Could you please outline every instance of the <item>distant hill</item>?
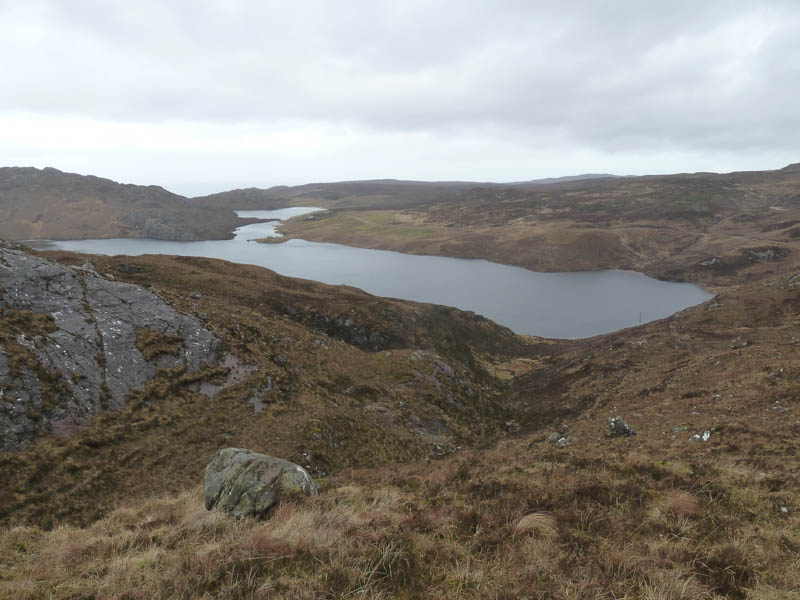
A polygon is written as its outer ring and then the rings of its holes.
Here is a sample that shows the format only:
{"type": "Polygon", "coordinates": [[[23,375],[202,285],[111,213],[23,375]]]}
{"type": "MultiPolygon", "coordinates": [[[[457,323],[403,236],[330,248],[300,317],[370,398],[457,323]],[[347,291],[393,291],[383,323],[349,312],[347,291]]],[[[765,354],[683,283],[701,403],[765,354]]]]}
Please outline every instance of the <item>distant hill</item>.
{"type": "Polygon", "coordinates": [[[511,185],[536,184],[543,184],[541,185],[569,182],[582,181],[595,179],[616,178],[620,176],[609,174],[578,174],[580,175],[545,178],[532,180],[521,182],[516,182],[511,185]]]}
{"type": "Polygon", "coordinates": [[[469,191],[476,188],[485,189],[564,183],[618,177],[610,174],[582,174],[580,175],[507,183],[464,181],[424,181],[384,179],[305,184],[296,186],[277,186],[269,188],[252,188],[239,189],[193,198],[193,202],[206,207],[229,207],[233,209],[270,210],[288,206],[313,203],[326,208],[379,208],[396,209],[443,202],[451,202],[466,196],[469,191]]]}
{"type": "MultiPolygon", "coordinates": [[[[519,336],[475,314],[440,306],[376,297],[351,287],[294,279],[258,267],[198,257],[85,255],[29,251],[0,240],[0,451],[0,538],[0,598],[349,597],[531,597],[596,597],[600,589],[619,598],[796,598],[798,573],[800,473],[798,402],[800,278],[800,164],[773,171],[610,178],[510,185],[372,181],[231,192],[229,201],[326,202],[333,210],[282,224],[285,236],[426,254],[480,258],[537,270],[633,269],[666,279],[699,282],[716,297],[668,317],[593,338],[561,341],[519,336]],[[201,484],[208,459],[223,447],[247,448],[297,462],[321,481],[322,494],[311,499],[288,493],[266,521],[239,521],[205,509],[201,484]]],[[[119,187],[87,197],[87,190],[108,180],[77,178],[78,189],[42,186],[37,171],[14,188],[17,209],[26,198],[48,197],[61,219],[79,198],[118,198],[119,187]]],[[[179,208],[186,201],[163,190],[130,186],[142,193],[179,208]]],[[[593,294],[587,280],[572,293],[593,294]]],[[[181,211],[193,219],[210,213],[181,211]]]]}
{"type": "Polygon", "coordinates": [[[329,208],[355,208],[378,205],[384,208],[401,208],[423,204],[455,200],[476,186],[483,187],[499,186],[503,184],[452,181],[432,182],[381,179],[373,180],[305,184],[297,186],[278,186],[265,189],[257,188],[240,189],[194,198],[192,202],[205,207],[229,207],[233,209],[260,209],[269,210],[295,205],[311,204],[329,208]]]}
{"type": "Polygon", "coordinates": [[[210,208],[191,203],[185,198],[157,186],[143,186],[118,183],[108,179],[63,172],[52,168],[9,167],[0,169],[0,238],[17,240],[34,239],[66,239],[120,237],[144,237],[174,240],[189,240],[223,238],[229,237],[233,229],[243,223],[230,210],[223,208],[210,208]]]}
{"type": "Polygon", "coordinates": [[[595,225],[621,219],[681,223],[703,219],[715,222],[740,210],[761,211],[768,207],[795,206],[798,164],[778,170],[727,173],[693,173],[629,177],[606,174],[587,174],[510,183],[439,181],[435,182],[382,179],[240,189],[189,199],[156,186],[128,185],[97,177],[66,173],[50,168],[0,168],[0,236],[9,239],[75,239],[97,237],[146,237],[172,240],[229,239],[234,228],[250,221],[235,217],[234,209],[266,210],[302,205],[349,211],[378,210],[424,210],[428,220],[450,219],[455,224],[490,222],[494,226],[516,219],[589,221],[595,225]]]}
{"type": "MultiPolygon", "coordinates": [[[[637,270],[660,278],[703,281],[710,277],[729,277],[764,252],[783,254],[785,245],[800,239],[800,166],[790,165],[781,169],[768,171],[581,178],[547,183],[475,184],[439,189],[434,196],[429,188],[399,187],[393,196],[351,196],[324,204],[323,192],[333,193],[343,189],[317,185],[321,206],[330,209],[311,220],[299,219],[283,223],[279,229],[286,237],[408,253],[484,259],[540,271],[616,269],[637,270]],[[710,260],[716,274],[711,274],[706,263],[710,260]]],[[[287,198],[302,191],[297,187],[278,192],[287,198]]],[[[353,195],[360,189],[353,183],[353,195]]]]}

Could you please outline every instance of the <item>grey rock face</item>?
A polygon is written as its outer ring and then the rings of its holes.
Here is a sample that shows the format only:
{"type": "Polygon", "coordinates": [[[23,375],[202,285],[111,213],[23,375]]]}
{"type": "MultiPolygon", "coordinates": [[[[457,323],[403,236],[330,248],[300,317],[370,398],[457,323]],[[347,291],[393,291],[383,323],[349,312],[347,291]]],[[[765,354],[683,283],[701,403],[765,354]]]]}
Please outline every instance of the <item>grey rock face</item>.
{"type": "Polygon", "coordinates": [[[197,235],[184,230],[178,225],[171,224],[163,218],[159,218],[140,213],[135,211],[131,211],[123,215],[119,222],[137,231],[137,237],[176,241],[189,241],[198,239],[197,235]]]}
{"type": "Polygon", "coordinates": [[[788,255],[789,251],[785,248],[774,246],[770,247],[756,248],[746,251],[751,259],[751,260],[763,262],[776,261],[783,259],[788,255]]]}
{"type": "Polygon", "coordinates": [[[221,510],[230,516],[239,519],[249,516],[260,518],[266,517],[274,505],[279,502],[282,495],[293,494],[318,495],[318,485],[303,468],[292,462],[240,448],[227,448],[219,451],[213,456],[205,471],[204,486],[205,507],[209,510],[215,509],[221,510]]]}
{"type": "Polygon", "coordinates": [[[24,448],[37,433],[51,432],[65,435],[88,424],[92,416],[103,408],[121,408],[128,392],[143,385],[155,376],[158,368],[184,367],[190,371],[215,363],[220,341],[193,317],[179,313],[154,294],[138,286],[104,279],[89,269],[68,267],[10,248],[0,247],[0,318],[16,318],[15,325],[0,344],[0,452],[24,448]],[[162,353],[146,359],[137,347],[137,333],[143,329],[177,339],[179,351],[173,354],[162,353]],[[37,330],[26,332],[27,322],[43,315],[51,320],[47,331],[37,330]]]}
{"type": "Polygon", "coordinates": [[[695,434],[689,439],[692,441],[700,441],[705,442],[709,440],[711,436],[711,430],[707,430],[702,433],[703,434],[697,433],[699,434],[695,434]]]}
{"type": "Polygon", "coordinates": [[[631,436],[636,435],[636,433],[633,428],[626,423],[621,417],[611,417],[609,420],[610,435],[613,437],[631,436]]]}
{"type": "Polygon", "coordinates": [[[547,441],[552,444],[556,444],[562,446],[566,446],[570,444],[571,440],[566,436],[561,433],[557,432],[553,432],[548,436],[547,441]]]}
{"type": "Polygon", "coordinates": [[[712,266],[720,263],[721,262],[719,258],[715,257],[711,257],[710,259],[704,260],[698,263],[702,266],[712,266]]]}

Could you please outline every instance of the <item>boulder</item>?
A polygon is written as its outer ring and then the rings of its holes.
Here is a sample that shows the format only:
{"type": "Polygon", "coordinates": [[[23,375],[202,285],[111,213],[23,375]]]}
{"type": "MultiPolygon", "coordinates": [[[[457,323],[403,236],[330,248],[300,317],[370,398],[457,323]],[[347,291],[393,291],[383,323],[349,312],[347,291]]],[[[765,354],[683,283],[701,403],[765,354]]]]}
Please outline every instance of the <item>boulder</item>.
{"type": "Polygon", "coordinates": [[[631,436],[636,435],[635,430],[620,417],[611,417],[609,420],[610,435],[614,437],[631,436]]]}
{"type": "Polygon", "coordinates": [[[563,434],[558,432],[554,432],[548,436],[547,441],[553,444],[557,444],[563,446],[570,445],[571,441],[567,436],[563,434]]]}
{"type": "Polygon", "coordinates": [[[705,442],[709,440],[711,435],[711,430],[707,430],[702,433],[703,434],[697,433],[699,434],[695,434],[689,439],[692,441],[700,441],[705,442]]]}
{"type": "Polygon", "coordinates": [[[769,246],[767,247],[748,249],[747,252],[751,260],[764,262],[781,260],[787,256],[789,252],[786,248],[774,246],[769,246]]]}
{"type": "Polygon", "coordinates": [[[238,519],[250,516],[261,518],[268,516],[272,508],[286,495],[318,495],[318,486],[305,469],[292,462],[241,448],[225,448],[217,452],[212,458],[205,471],[204,486],[205,507],[209,510],[216,509],[238,519]]]}

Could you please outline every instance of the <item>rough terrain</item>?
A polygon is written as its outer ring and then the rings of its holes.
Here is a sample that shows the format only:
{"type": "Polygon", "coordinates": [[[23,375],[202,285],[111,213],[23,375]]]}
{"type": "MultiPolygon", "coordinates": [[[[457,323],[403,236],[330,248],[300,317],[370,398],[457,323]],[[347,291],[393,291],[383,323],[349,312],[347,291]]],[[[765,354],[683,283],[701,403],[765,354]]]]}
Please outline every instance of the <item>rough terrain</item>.
{"type": "MultiPolygon", "coordinates": [[[[712,284],[739,281],[737,271],[753,263],[781,260],[800,240],[800,166],[793,165],[777,171],[637,177],[604,178],[556,183],[451,187],[446,195],[414,194],[405,189],[380,196],[365,185],[343,197],[327,198],[323,188],[312,193],[304,188],[291,188],[283,194],[286,201],[330,208],[311,219],[301,217],[282,224],[280,229],[287,237],[414,253],[485,259],[541,271],[571,271],[609,269],[632,269],[658,277],[712,284]]],[[[336,193],[338,184],[331,184],[330,194],[336,193]]]]}
{"type": "Polygon", "coordinates": [[[0,238],[12,240],[105,238],[112,237],[140,237],[171,240],[225,239],[231,238],[233,229],[251,221],[239,219],[229,208],[204,208],[190,202],[185,198],[157,186],[143,186],[117,183],[108,179],[63,172],[52,168],[39,169],[33,168],[8,167],[0,169],[0,238]]]}
{"type": "Polygon", "coordinates": [[[6,380],[15,387],[0,400],[8,429],[21,432],[8,447],[18,447],[38,433],[39,440],[22,451],[0,453],[0,522],[51,525],[64,521],[87,522],[107,512],[123,498],[148,496],[156,490],[177,492],[200,480],[209,456],[222,446],[243,447],[292,460],[318,476],[349,466],[364,466],[448,454],[458,447],[494,440],[506,432],[513,411],[501,402],[503,383],[490,376],[484,357],[496,360],[527,353],[529,344],[506,329],[476,315],[442,307],[377,298],[355,289],[286,278],[264,269],[199,258],[150,256],[136,257],[91,257],[98,277],[82,268],[90,257],[63,253],[25,254],[7,251],[12,260],[3,297],[28,311],[21,320],[4,323],[3,349],[10,355],[24,334],[33,350],[26,356],[40,380],[61,386],[51,402],[38,409],[35,384],[26,389],[33,400],[22,396],[18,379],[6,380]],[[83,416],[85,426],[62,438],[54,424],[64,413],[83,416]],[[119,396],[103,409],[103,378],[108,374],[108,387],[120,367],[119,396]],[[78,360],[85,362],[94,387],[70,372],[78,360]],[[214,353],[183,356],[183,347],[194,348],[198,344],[214,353]],[[220,359],[195,371],[185,367],[214,355],[220,359]],[[55,346],[80,343],[75,359],[55,346]],[[28,294],[43,301],[25,304],[14,299],[28,294]],[[73,268],[40,259],[45,255],[58,258],[73,268]],[[46,329],[30,331],[31,323],[49,323],[46,329]]]}
{"type": "Polygon", "coordinates": [[[71,268],[32,256],[20,250],[0,247],[0,325],[2,345],[0,352],[0,452],[25,448],[37,434],[48,433],[64,436],[89,425],[93,416],[102,410],[121,408],[128,393],[153,379],[158,369],[180,369],[189,374],[217,362],[219,340],[194,317],[179,313],[154,294],[140,287],[101,277],[90,263],[71,268]]]}
{"type": "MultiPolygon", "coordinates": [[[[305,237],[333,235],[351,244],[484,257],[554,270],[578,261],[587,268],[632,266],[663,277],[701,282],[716,298],[660,321],[594,338],[570,341],[520,337],[475,315],[445,308],[373,297],[354,289],[285,278],[263,269],[204,259],[165,257],[90,257],[61,253],[33,254],[79,268],[90,259],[99,274],[151,289],[178,311],[194,316],[220,341],[221,367],[188,378],[172,369],[161,370],[117,410],[100,411],[90,426],[65,439],[45,435],[22,451],[0,454],[0,518],[8,528],[0,534],[0,593],[15,598],[129,597],[134,598],[458,598],[793,599],[800,589],[800,399],[800,304],[799,169],[795,166],[777,172],[610,179],[451,190],[453,200],[382,208],[349,187],[326,219],[290,222],[285,229],[305,237]],[[220,447],[247,447],[303,465],[320,483],[320,496],[286,501],[264,523],[232,521],[205,511],[200,483],[205,463],[220,447]],[[611,419],[623,419],[637,434],[612,436],[611,419]]],[[[279,201],[320,206],[305,191],[279,201]]]]}

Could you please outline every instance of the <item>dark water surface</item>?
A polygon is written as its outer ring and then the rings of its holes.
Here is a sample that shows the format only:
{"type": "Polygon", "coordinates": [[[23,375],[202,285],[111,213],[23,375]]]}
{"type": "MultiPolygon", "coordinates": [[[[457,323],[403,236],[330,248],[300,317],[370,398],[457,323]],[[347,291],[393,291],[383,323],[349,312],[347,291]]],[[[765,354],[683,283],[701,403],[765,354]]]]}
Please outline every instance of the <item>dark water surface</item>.
{"type": "MultiPolygon", "coordinates": [[[[282,244],[261,244],[247,240],[274,235],[274,223],[258,223],[238,229],[234,240],[189,242],[175,242],[145,239],[102,239],[51,242],[47,248],[110,255],[170,254],[207,257],[266,267],[283,275],[357,287],[375,295],[447,305],[476,312],[519,333],[556,338],[583,338],[632,326],[641,323],[662,318],[709,299],[713,296],[692,284],[662,282],[634,272],[614,271],[563,273],[541,273],[485,261],[413,255],[292,239],[282,244]]],[[[240,216],[285,219],[319,209],[297,207],[275,211],[237,211],[240,216]]]]}

